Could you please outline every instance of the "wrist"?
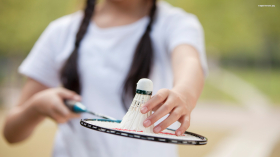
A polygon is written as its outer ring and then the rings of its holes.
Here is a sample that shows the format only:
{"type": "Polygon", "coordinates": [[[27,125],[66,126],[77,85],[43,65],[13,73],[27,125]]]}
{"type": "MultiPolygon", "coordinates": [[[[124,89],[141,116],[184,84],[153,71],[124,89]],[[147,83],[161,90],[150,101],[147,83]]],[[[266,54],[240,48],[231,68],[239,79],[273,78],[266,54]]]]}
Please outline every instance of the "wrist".
{"type": "Polygon", "coordinates": [[[29,104],[28,109],[31,114],[37,117],[41,117],[42,118],[46,116],[40,111],[40,107],[39,103],[40,105],[40,100],[37,96],[37,94],[33,95],[29,100],[29,104]]]}
{"type": "Polygon", "coordinates": [[[188,88],[186,87],[181,86],[177,87],[175,85],[172,89],[172,91],[176,93],[184,100],[186,101],[184,102],[188,102],[187,103],[191,108],[192,111],[196,105],[198,99],[192,92],[188,91],[188,88]]]}

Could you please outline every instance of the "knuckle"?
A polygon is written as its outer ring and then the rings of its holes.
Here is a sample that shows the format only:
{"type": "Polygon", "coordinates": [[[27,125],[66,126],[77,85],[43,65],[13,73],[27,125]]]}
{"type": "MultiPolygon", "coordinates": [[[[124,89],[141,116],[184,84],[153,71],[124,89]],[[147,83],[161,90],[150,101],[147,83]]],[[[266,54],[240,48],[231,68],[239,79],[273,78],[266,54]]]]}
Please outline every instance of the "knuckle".
{"type": "Polygon", "coordinates": [[[190,120],[186,119],[184,122],[185,124],[190,125],[190,120]]]}
{"type": "Polygon", "coordinates": [[[58,123],[62,123],[62,121],[63,120],[59,119],[54,120],[58,123]]]}
{"type": "Polygon", "coordinates": [[[164,97],[164,94],[165,96],[168,92],[169,94],[169,89],[163,88],[164,89],[160,89],[158,92],[158,95],[160,95],[164,97]]]}
{"type": "Polygon", "coordinates": [[[56,110],[56,103],[54,101],[50,103],[49,108],[49,109],[53,111],[56,110]]]}
{"type": "Polygon", "coordinates": [[[159,114],[157,112],[156,114],[152,114],[149,119],[150,120],[152,124],[159,120],[161,118],[159,114]]]}
{"type": "Polygon", "coordinates": [[[59,118],[57,122],[59,123],[63,123],[67,122],[67,119],[65,118],[59,118]]]}
{"type": "Polygon", "coordinates": [[[70,92],[74,95],[78,94],[74,91],[70,90],[70,92]]]}
{"type": "Polygon", "coordinates": [[[71,116],[71,114],[69,110],[63,110],[65,111],[61,112],[63,117],[67,118],[71,116]]]}
{"type": "Polygon", "coordinates": [[[70,114],[66,116],[65,117],[66,121],[70,120],[70,118],[71,120],[74,116],[70,114]]]}
{"type": "Polygon", "coordinates": [[[72,95],[76,94],[74,91],[66,89],[65,92],[66,92],[72,95]]]}
{"type": "Polygon", "coordinates": [[[157,99],[162,100],[164,99],[164,95],[162,93],[158,93],[156,96],[157,99]]]}
{"type": "Polygon", "coordinates": [[[157,116],[155,114],[154,116],[150,116],[149,120],[150,120],[152,124],[156,122],[157,120],[157,116]]]}
{"type": "Polygon", "coordinates": [[[189,128],[187,126],[183,126],[180,128],[184,131],[185,131],[189,128]]]}
{"type": "Polygon", "coordinates": [[[176,110],[172,112],[173,115],[178,118],[179,117],[181,116],[181,111],[180,110],[176,110]]]}
{"type": "Polygon", "coordinates": [[[181,127],[181,130],[186,131],[189,127],[189,125],[188,124],[185,124],[181,125],[180,129],[181,127]]]}
{"type": "Polygon", "coordinates": [[[63,89],[63,87],[58,87],[54,89],[56,92],[61,92],[63,89]]]}
{"type": "Polygon", "coordinates": [[[61,122],[61,118],[57,116],[52,116],[53,119],[58,123],[60,123],[61,122]]]}
{"type": "Polygon", "coordinates": [[[58,109],[56,108],[60,105],[60,101],[59,98],[56,98],[52,101],[51,106],[53,109],[58,109]]]}
{"type": "Polygon", "coordinates": [[[179,96],[175,94],[174,93],[173,98],[175,101],[180,101],[181,100],[180,96],[179,96]]]}
{"type": "Polygon", "coordinates": [[[190,122],[189,121],[185,121],[183,125],[181,126],[186,129],[190,126],[190,122]]]}
{"type": "Polygon", "coordinates": [[[72,115],[68,118],[79,118],[81,116],[78,114],[70,114],[72,115]]]}
{"type": "Polygon", "coordinates": [[[170,92],[169,91],[169,89],[165,88],[164,88],[160,90],[164,93],[170,92]]]}
{"type": "Polygon", "coordinates": [[[169,121],[165,121],[160,124],[161,128],[165,128],[169,126],[170,124],[170,122],[169,121]]]}
{"type": "Polygon", "coordinates": [[[163,110],[171,110],[172,108],[173,107],[169,104],[167,103],[161,107],[163,107],[163,110]]]}
{"type": "Polygon", "coordinates": [[[183,101],[180,95],[179,95],[175,93],[172,94],[172,99],[175,101],[179,102],[183,102],[183,101]]]}
{"type": "Polygon", "coordinates": [[[181,110],[183,115],[186,115],[187,114],[189,109],[188,108],[187,106],[183,105],[180,110],[181,110]]]}

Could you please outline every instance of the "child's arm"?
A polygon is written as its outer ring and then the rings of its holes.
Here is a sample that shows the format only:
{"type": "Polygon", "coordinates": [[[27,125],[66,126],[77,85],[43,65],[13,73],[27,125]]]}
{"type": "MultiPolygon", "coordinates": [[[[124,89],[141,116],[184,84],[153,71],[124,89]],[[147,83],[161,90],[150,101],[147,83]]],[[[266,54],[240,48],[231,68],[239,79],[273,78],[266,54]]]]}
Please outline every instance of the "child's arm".
{"type": "Polygon", "coordinates": [[[204,79],[203,72],[200,62],[199,56],[196,50],[191,45],[184,44],[175,48],[172,54],[172,61],[174,81],[174,87],[170,90],[166,89],[162,89],[158,91],[156,95],[155,95],[142,107],[141,112],[145,113],[151,110],[156,111],[151,116],[147,118],[143,125],[147,127],[153,124],[158,120],[167,114],[170,113],[169,117],[154,128],[154,132],[157,133],[163,130],[176,121],[181,122],[181,126],[177,129],[176,134],[180,135],[186,130],[187,130],[190,124],[190,116],[191,112],[194,108],[199,97],[202,91],[204,83],[204,79]]]}
{"type": "Polygon", "coordinates": [[[34,129],[44,118],[48,116],[52,118],[59,123],[66,122],[68,119],[79,116],[73,113],[72,113],[67,109],[63,103],[63,99],[73,99],[80,102],[80,97],[75,93],[71,91],[67,90],[63,88],[48,88],[42,84],[32,79],[28,79],[23,89],[17,106],[14,107],[7,116],[6,121],[4,128],[4,136],[9,143],[15,143],[23,140],[30,136],[34,129]]]}

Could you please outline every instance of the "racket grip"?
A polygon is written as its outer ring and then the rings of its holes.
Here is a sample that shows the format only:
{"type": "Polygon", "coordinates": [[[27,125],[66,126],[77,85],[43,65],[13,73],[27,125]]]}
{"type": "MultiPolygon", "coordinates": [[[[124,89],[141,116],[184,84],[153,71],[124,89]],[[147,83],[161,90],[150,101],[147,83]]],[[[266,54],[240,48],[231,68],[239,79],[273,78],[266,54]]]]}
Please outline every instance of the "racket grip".
{"type": "Polygon", "coordinates": [[[71,100],[64,100],[64,104],[73,112],[78,113],[86,112],[87,111],[86,107],[79,102],[71,100]]]}

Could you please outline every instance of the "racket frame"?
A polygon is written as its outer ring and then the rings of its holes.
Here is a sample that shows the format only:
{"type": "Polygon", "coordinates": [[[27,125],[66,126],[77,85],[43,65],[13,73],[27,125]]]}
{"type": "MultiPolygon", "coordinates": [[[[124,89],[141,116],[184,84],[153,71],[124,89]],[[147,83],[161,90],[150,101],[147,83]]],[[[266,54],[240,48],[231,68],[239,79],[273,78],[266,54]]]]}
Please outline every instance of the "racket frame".
{"type": "MultiPolygon", "coordinates": [[[[137,132],[130,132],[119,130],[112,129],[99,126],[88,123],[88,121],[96,121],[111,122],[118,123],[122,122],[119,120],[99,119],[81,119],[80,122],[80,124],[84,127],[101,132],[126,137],[137,139],[145,140],[150,141],[165,143],[173,144],[188,145],[206,145],[208,140],[207,138],[201,135],[194,133],[186,131],[185,130],[184,134],[188,134],[196,137],[200,139],[202,140],[187,140],[181,139],[183,140],[162,137],[158,137],[152,136],[147,135],[137,134],[137,132]]],[[[175,131],[174,129],[166,128],[168,130],[176,132],[175,131]]]]}

